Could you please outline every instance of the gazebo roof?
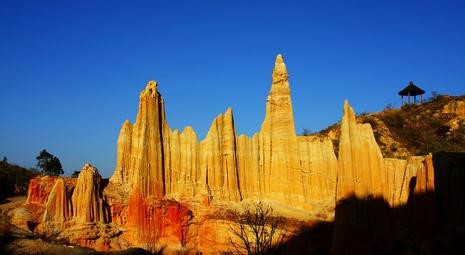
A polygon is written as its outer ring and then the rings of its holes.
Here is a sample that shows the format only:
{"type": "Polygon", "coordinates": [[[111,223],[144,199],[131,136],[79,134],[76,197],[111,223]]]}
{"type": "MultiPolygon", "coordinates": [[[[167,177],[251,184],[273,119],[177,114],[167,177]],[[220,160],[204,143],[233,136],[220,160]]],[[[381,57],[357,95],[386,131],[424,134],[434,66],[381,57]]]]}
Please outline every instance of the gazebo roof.
{"type": "Polygon", "coordinates": [[[398,92],[398,95],[405,96],[415,96],[424,94],[425,92],[424,90],[420,88],[415,85],[414,85],[412,81],[410,81],[408,86],[406,87],[402,90],[398,92]]]}

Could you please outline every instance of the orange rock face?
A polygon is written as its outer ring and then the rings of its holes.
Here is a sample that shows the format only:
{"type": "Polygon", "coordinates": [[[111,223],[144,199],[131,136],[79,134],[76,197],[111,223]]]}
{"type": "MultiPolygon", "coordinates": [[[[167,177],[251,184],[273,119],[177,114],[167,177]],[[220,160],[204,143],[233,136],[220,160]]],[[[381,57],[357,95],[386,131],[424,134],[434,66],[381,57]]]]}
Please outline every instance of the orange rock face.
{"type": "Polygon", "coordinates": [[[50,176],[38,176],[30,181],[28,190],[28,194],[27,203],[32,203],[36,204],[45,205],[45,204],[50,193],[54,185],[57,178],[58,177],[50,176]]]}
{"type": "Polygon", "coordinates": [[[176,247],[180,247],[185,244],[186,237],[190,221],[192,217],[192,213],[187,206],[183,205],[176,201],[148,199],[141,196],[134,192],[129,201],[128,222],[127,226],[131,231],[128,235],[128,239],[137,245],[146,246],[147,244],[156,243],[163,246],[176,247]]]}

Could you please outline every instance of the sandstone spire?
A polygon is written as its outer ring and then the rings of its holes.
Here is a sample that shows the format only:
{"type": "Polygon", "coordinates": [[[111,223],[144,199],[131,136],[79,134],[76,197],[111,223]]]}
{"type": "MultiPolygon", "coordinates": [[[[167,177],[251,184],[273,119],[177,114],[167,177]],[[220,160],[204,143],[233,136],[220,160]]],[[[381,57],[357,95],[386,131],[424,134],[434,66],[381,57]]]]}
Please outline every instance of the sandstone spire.
{"type": "Polygon", "coordinates": [[[55,182],[55,183],[52,189],[45,205],[45,209],[43,218],[44,222],[53,223],[62,223],[71,218],[71,210],[70,212],[71,207],[70,198],[68,195],[64,179],[59,177],[55,182]]]}
{"type": "MultiPolygon", "coordinates": [[[[288,78],[288,75],[286,66],[284,62],[284,60],[281,54],[278,54],[275,61],[275,65],[272,76],[272,83],[274,84],[276,83],[287,82],[288,78]]],[[[287,85],[288,86],[289,86],[288,82],[287,85]]]]}
{"type": "Polygon", "coordinates": [[[201,162],[201,169],[207,170],[206,175],[207,185],[211,195],[218,198],[236,201],[240,200],[240,196],[238,184],[238,179],[236,155],[236,136],[232,111],[229,107],[224,114],[221,114],[213,121],[206,138],[201,144],[201,149],[203,156],[201,162]]]}
{"type": "Polygon", "coordinates": [[[383,197],[383,192],[385,184],[385,165],[383,157],[374,137],[370,124],[358,124],[355,118],[355,114],[346,99],[344,104],[343,117],[341,123],[341,133],[339,147],[339,165],[337,191],[338,200],[347,198],[354,195],[358,198],[365,198],[369,196],[378,197],[383,197]]]}
{"type": "Polygon", "coordinates": [[[164,174],[164,154],[163,131],[165,124],[164,102],[157,89],[157,81],[149,81],[145,89],[140,94],[139,110],[136,120],[132,129],[131,152],[132,157],[131,166],[135,171],[133,184],[138,191],[144,196],[152,196],[163,197],[165,193],[164,174]]]}
{"type": "Polygon", "coordinates": [[[117,184],[128,184],[132,183],[131,177],[132,173],[130,170],[131,164],[131,153],[132,131],[132,126],[129,120],[126,120],[122,126],[120,132],[117,144],[117,163],[116,168],[114,174],[111,178],[110,181],[117,184]]]}
{"type": "Polygon", "coordinates": [[[264,190],[265,193],[274,193],[278,196],[289,194],[280,198],[275,197],[280,200],[301,200],[303,195],[303,186],[300,172],[299,147],[295,131],[292,106],[287,70],[281,55],[279,54],[276,59],[274,69],[272,73],[272,83],[270,92],[266,102],[266,111],[265,118],[260,131],[260,142],[263,149],[261,158],[265,181],[264,190]],[[284,179],[289,180],[293,180],[293,184],[283,181],[284,179]]]}
{"type": "Polygon", "coordinates": [[[101,186],[101,177],[96,168],[89,164],[86,164],[80,172],[72,197],[73,212],[73,216],[77,224],[78,223],[101,222],[106,222],[106,213],[103,200],[101,186]]]}

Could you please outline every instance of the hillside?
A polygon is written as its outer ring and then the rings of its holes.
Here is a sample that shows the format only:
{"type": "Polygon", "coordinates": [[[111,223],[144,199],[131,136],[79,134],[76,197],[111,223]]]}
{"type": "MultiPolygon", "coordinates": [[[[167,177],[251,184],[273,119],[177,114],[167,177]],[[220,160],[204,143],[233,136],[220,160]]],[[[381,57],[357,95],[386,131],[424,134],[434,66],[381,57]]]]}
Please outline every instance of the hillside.
{"type": "Polygon", "coordinates": [[[5,161],[0,161],[0,201],[2,201],[5,197],[13,195],[25,195],[28,190],[29,180],[33,178],[38,175],[38,173],[17,165],[9,163],[5,161]]]}
{"type": "MultiPolygon", "coordinates": [[[[461,152],[465,152],[465,95],[459,96],[453,96],[439,95],[421,104],[413,105],[405,105],[399,109],[395,109],[388,107],[381,112],[368,114],[364,113],[357,115],[357,122],[362,123],[370,123],[373,129],[376,140],[382,152],[384,157],[406,158],[415,155],[424,155],[430,152],[434,153],[440,151],[461,152]]],[[[339,122],[317,133],[320,135],[329,136],[334,144],[336,153],[338,152],[338,147],[340,128],[339,122]]]]}

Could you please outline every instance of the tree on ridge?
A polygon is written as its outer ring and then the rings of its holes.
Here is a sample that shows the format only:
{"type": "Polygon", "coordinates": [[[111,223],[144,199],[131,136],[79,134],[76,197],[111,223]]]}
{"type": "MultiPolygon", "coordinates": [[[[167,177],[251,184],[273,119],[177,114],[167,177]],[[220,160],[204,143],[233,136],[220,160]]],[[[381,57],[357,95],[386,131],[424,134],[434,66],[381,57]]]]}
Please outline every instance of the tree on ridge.
{"type": "Polygon", "coordinates": [[[55,176],[61,175],[64,173],[60,160],[55,156],[43,149],[40,153],[36,158],[38,160],[37,167],[42,171],[40,172],[44,175],[48,175],[55,176]]]}

